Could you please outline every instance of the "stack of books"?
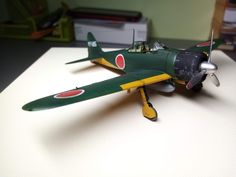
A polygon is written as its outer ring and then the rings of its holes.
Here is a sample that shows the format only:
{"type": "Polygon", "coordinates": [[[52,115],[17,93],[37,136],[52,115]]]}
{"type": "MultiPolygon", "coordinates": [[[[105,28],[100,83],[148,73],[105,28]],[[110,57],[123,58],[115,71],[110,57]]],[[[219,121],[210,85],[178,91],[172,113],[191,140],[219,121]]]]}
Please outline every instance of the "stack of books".
{"type": "Polygon", "coordinates": [[[231,3],[229,2],[226,9],[225,10],[224,18],[222,27],[221,28],[221,37],[225,40],[226,44],[226,45],[222,46],[225,48],[223,49],[231,50],[235,50],[236,48],[236,3],[231,2],[231,3]]]}

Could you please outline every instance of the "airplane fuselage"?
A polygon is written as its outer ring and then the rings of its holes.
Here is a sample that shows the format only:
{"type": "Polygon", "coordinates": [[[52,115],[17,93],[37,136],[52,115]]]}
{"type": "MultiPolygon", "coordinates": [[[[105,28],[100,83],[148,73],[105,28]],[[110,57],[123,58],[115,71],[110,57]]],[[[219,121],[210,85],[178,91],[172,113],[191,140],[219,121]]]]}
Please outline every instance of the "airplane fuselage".
{"type": "Polygon", "coordinates": [[[202,87],[202,83],[208,74],[210,76],[216,86],[220,85],[219,81],[214,73],[217,71],[217,65],[211,62],[211,50],[221,44],[221,41],[213,41],[213,33],[210,41],[204,42],[185,50],[172,49],[158,42],[153,43],[151,46],[142,41],[138,41],[133,43],[131,48],[107,52],[103,51],[92,34],[93,33],[88,33],[87,37],[88,41],[88,57],[70,62],[66,63],[67,64],[80,63],[78,62],[91,61],[108,67],[117,69],[124,72],[121,76],[116,77],[99,82],[93,83],[89,85],[78,87],[74,89],[58,93],[42,98],[36,100],[24,105],[22,109],[29,111],[34,111],[53,108],[87,100],[125,90],[132,91],[130,90],[136,87],[139,91],[142,99],[143,105],[142,111],[144,116],[153,121],[157,119],[157,114],[151,103],[150,104],[145,86],[157,86],[153,84],[164,84],[163,90],[174,91],[176,82],[186,85],[186,89],[190,90],[199,91],[202,87]]]}
{"type": "Polygon", "coordinates": [[[98,63],[117,69],[122,70],[126,73],[129,72],[133,72],[139,70],[156,70],[161,71],[170,75],[174,78],[178,80],[189,81],[194,74],[199,70],[199,66],[201,62],[207,59],[207,57],[204,53],[200,52],[190,52],[185,50],[171,49],[160,49],[156,51],[140,52],[130,52],[125,49],[121,50],[113,51],[104,53],[102,61],[97,60],[98,63]]]}

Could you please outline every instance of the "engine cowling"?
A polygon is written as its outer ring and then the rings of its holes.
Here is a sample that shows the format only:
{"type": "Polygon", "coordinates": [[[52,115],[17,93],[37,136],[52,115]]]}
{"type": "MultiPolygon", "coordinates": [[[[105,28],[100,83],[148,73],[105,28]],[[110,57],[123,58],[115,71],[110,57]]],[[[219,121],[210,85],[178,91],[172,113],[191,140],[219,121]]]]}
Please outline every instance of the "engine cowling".
{"type": "MultiPolygon", "coordinates": [[[[200,71],[200,66],[203,61],[207,61],[208,58],[206,54],[201,52],[194,52],[184,50],[177,54],[174,66],[175,75],[178,80],[189,81],[194,75],[200,71]]],[[[204,77],[203,80],[205,79],[204,77]]]]}

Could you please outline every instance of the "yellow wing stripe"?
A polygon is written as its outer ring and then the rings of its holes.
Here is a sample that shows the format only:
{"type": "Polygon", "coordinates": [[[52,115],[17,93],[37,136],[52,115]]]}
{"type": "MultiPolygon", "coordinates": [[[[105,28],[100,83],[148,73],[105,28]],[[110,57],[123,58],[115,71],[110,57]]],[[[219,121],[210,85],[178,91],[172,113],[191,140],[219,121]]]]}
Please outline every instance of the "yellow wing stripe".
{"type": "Polygon", "coordinates": [[[124,84],[120,85],[120,86],[123,90],[127,90],[132,88],[139,87],[146,85],[152,84],[158,82],[159,82],[170,79],[171,77],[170,75],[166,74],[162,74],[155,76],[139,80],[124,84]]]}
{"type": "Polygon", "coordinates": [[[101,58],[99,58],[93,61],[96,63],[98,63],[105,66],[112,68],[118,69],[118,68],[106,60],[107,59],[101,58]]]}

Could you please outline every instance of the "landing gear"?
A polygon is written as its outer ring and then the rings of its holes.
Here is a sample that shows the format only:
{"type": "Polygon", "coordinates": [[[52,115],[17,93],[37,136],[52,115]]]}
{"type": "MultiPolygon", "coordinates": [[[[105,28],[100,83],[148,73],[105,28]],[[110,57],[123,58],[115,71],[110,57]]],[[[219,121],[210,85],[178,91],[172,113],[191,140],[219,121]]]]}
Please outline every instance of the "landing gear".
{"type": "Polygon", "coordinates": [[[141,96],[143,104],[142,113],[143,111],[143,116],[152,121],[156,121],[158,116],[156,111],[153,107],[151,103],[148,101],[149,99],[145,89],[145,87],[140,87],[139,89],[141,96]]]}
{"type": "Polygon", "coordinates": [[[192,88],[191,90],[195,92],[200,92],[203,86],[203,85],[204,84],[200,83],[198,84],[193,87],[192,88]]]}

